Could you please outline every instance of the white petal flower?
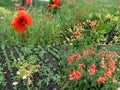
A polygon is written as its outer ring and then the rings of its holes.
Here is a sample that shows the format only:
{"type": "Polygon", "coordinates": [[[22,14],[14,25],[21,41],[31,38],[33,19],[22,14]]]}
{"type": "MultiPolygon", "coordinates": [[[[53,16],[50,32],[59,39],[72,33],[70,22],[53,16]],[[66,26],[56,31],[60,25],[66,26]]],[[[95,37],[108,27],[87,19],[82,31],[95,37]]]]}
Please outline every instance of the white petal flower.
{"type": "Polygon", "coordinates": [[[15,73],[18,75],[20,75],[20,72],[18,71],[15,73]]]}
{"type": "Polygon", "coordinates": [[[24,76],[23,75],[23,79],[26,79],[28,77],[24,76]]]}
{"type": "Polygon", "coordinates": [[[18,83],[19,82],[13,82],[12,85],[16,86],[18,83]]]}

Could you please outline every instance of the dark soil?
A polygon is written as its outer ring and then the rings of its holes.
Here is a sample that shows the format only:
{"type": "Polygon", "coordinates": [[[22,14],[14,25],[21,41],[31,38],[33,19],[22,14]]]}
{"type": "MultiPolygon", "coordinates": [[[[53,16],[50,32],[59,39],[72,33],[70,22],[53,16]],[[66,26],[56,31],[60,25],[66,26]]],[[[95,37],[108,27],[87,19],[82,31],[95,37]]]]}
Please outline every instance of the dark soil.
{"type": "MultiPolygon", "coordinates": [[[[56,51],[59,51],[59,47],[57,46],[46,48],[47,47],[42,47],[42,50],[44,49],[44,50],[48,52],[44,54],[43,58],[42,59],[39,55],[39,52],[41,52],[41,49],[38,47],[40,47],[42,46],[37,46],[37,45],[31,48],[30,47],[31,51],[29,54],[25,54],[22,50],[22,48],[27,47],[27,46],[11,45],[9,46],[0,46],[0,58],[1,58],[0,62],[4,70],[2,71],[4,72],[8,72],[5,74],[6,82],[7,82],[6,87],[2,87],[4,86],[0,85],[0,90],[14,90],[13,87],[12,83],[14,82],[13,77],[12,79],[12,75],[15,75],[15,73],[17,70],[18,69],[14,68],[13,67],[12,74],[11,73],[8,67],[8,66],[5,65],[7,60],[13,61],[15,57],[16,60],[19,56],[19,54],[22,54],[26,60],[30,55],[35,55],[38,59],[38,61],[36,62],[40,63],[38,62],[42,60],[47,67],[48,63],[52,64],[54,68],[56,68],[55,72],[54,70],[53,72],[55,76],[56,73],[57,75],[60,70],[59,65],[58,65],[60,60],[59,58],[47,51],[49,49],[53,51],[55,53],[57,54],[55,55],[59,55],[60,54],[56,51]],[[48,62],[47,63],[43,61],[46,59],[48,59],[48,62]],[[36,53],[35,49],[39,49],[38,50],[36,53]],[[51,49],[54,48],[54,50],[51,49]]],[[[59,90],[59,85],[53,81],[51,80],[50,79],[50,84],[48,86],[44,83],[42,83],[42,87],[41,88],[37,85],[37,81],[45,78],[47,76],[41,76],[37,73],[34,73],[32,79],[32,81],[33,85],[30,85],[31,90],[53,90],[55,88],[58,90],[59,90]],[[35,89],[36,88],[38,89],[35,89]]],[[[20,81],[19,82],[17,86],[17,90],[27,90],[27,87],[24,85],[22,80],[20,81]]]]}

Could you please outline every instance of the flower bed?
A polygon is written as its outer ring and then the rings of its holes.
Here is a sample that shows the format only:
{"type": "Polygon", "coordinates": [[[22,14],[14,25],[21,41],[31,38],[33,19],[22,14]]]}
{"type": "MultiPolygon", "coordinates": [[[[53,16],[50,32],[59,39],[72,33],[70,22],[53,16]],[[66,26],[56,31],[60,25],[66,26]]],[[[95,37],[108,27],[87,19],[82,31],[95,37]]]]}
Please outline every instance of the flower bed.
{"type": "Polygon", "coordinates": [[[119,46],[120,45],[113,45],[113,46],[105,48],[105,47],[98,49],[100,48],[88,48],[84,49],[81,47],[80,49],[76,49],[72,47],[73,48],[66,46],[68,47],[62,47],[65,49],[60,51],[64,54],[61,55],[62,60],[60,65],[61,69],[60,71],[61,77],[61,90],[63,90],[68,89],[66,90],[74,89],[79,90],[77,89],[88,90],[107,90],[111,89],[113,90],[117,90],[118,87],[119,89],[120,83],[120,78],[119,76],[120,72],[119,67],[120,69],[120,62],[119,64],[120,56],[120,51],[118,50],[119,46]],[[112,48],[113,47],[117,48],[116,49],[116,50],[112,48]],[[65,50],[66,48],[66,51],[63,51],[65,50]],[[115,51],[110,51],[113,50],[115,51]]]}

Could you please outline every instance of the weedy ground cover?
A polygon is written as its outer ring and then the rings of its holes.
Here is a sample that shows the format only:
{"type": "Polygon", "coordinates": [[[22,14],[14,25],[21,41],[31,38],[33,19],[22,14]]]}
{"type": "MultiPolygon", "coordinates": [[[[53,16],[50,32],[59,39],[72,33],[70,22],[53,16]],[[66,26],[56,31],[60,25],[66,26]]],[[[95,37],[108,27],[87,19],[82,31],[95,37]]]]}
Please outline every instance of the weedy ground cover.
{"type": "Polygon", "coordinates": [[[47,89],[55,90],[59,89],[60,79],[60,72],[59,63],[60,59],[59,54],[59,50],[60,48],[58,46],[50,47],[35,46],[31,45],[27,46],[13,45],[7,46],[0,46],[0,83],[0,89],[3,90],[19,90],[17,89],[24,90],[33,90],[31,89],[40,90],[49,90],[47,89]]]}
{"type": "Polygon", "coordinates": [[[88,45],[95,45],[93,46],[102,45],[115,44],[120,43],[120,29],[119,25],[120,13],[119,0],[113,0],[115,1],[109,0],[103,0],[105,1],[97,0],[80,0],[82,1],[76,0],[70,0],[68,1],[62,0],[63,2],[61,7],[60,22],[61,26],[60,35],[60,43],[63,44],[68,44],[76,46],[76,47],[88,45]]]}

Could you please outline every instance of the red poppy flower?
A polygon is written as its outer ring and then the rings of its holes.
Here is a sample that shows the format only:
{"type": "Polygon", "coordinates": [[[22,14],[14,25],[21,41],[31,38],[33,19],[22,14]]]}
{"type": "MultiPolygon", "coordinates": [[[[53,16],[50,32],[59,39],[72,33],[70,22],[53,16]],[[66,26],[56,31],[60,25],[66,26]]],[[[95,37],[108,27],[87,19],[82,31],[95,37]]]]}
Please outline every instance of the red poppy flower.
{"type": "Polygon", "coordinates": [[[112,73],[110,68],[106,68],[106,73],[108,74],[112,74],[112,73]]]}
{"type": "Polygon", "coordinates": [[[74,59],[74,57],[73,56],[69,56],[67,59],[67,60],[69,63],[73,61],[74,59]]]}
{"type": "Polygon", "coordinates": [[[100,25],[98,24],[94,24],[93,27],[96,28],[100,25]]]}
{"type": "Polygon", "coordinates": [[[94,54],[94,50],[89,50],[89,54],[92,55],[94,54]]]}
{"type": "Polygon", "coordinates": [[[70,77],[69,80],[71,80],[75,79],[76,74],[73,73],[68,76],[70,77]]]}
{"type": "Polygon", "coordinates": [[[98,56],[103,57],[105,56],[105,52],[103,51],[99,53],[98,56]]]}
{"type": "Polygon", "coordinates": [[[83,25],[80,23],[78,23],[77,26],[80,27],[83,25]]]}
{"type": "Polygon", "coordinates": [[[83,57],[84,56],[88,56],[89,54],[89,52],[84,50],[82,50],[83,57]]]}
{"type": "Polygon", "coordinates": [[[26,0],[26,4],[28,5],[32,4],[32,0],[26,0]]]}
{"type": "Polygon", "coordinates": [[[88,69],[89,74],[91,75],[95,74],[95,69],[89,68],[91,69],[88,69]]]}
{"type": "Polygon", "coordinates": [[[74,58],[78,59],[79,61],[81,59],[81,55],[80,54],[76,54],[75,56],[74,54],[74,58]]]}
{"type": "Polygon", "coordinates": [[[13,17],[12,23],[13,29],[14,27],[16,31],[22,32],[22,35],[26,29],[27,31],[28,26],[31,26],[32,24],[32,19],[31,15],[27,12],[23,10],[19,10],[17,15],[14,19],[13,17]]]}
{"type": "Polygon", "coordinates": [[[25,8],[26,7],[22,6],[18,9],[21,10],[25,10],[25,8]]]}
{"type": "Polygon", "coordinates": [[[79,65],[79,68],[82,69],[85,67],[85,64],[83,63],[79,65]]]}
{"type": "Polygon", "coordinates": [[[115,66],[111,67],[111,71],[112,73],[115,72],[115,67],[113,67],[115,66]]]}
{"type": "Polygon", "coordinates": [[[61,2],[60,1],[60,0],[51,0],[55,3],[61,2]]]}
{"type": "Polygon", "coordinates": [[[80,79],[82,75],[81,72],[77,71],[76,72],[76,79],[80,79]]]}
{"type": "Polygon", "coordinates": [[[90,22],[87,23],[91,26],[92,24],[91,20],[90,22]]]}
{"type": "Polygon", "coordinates": [[[108,66],[111,67],[115,66],[115,61],[113,60],[108,62],[108,66]]]}
{"type": "Polygon", "coordinates": [[[52,0],[56,6],[57,7],[59,8],[60,6],[60,0],[52,0]]]}
{"type": "Polygon", "coordinates": [[[104,75],[105,79],[107,79],[111,77],[112,73],[105,73],[104,75]]]}
{"type": "Polygon", "coordinates": [[[60,0],[52,0],[53,4],[48,4],[47,7],[51,9],[55,7],[60,8],[60,0]]]}
{"type": "Polygon", "coordinates": [[[104,77],[106,81],[108,78],[107,74],[105,72],[104,77]]]}
{"type": "Polygon", "coordinates": [[[96,67],[95,63],[94,65],[93,63],[91,66],[92,69],[95,69],[96,67]]]}
{"type": "Polygon", "coordinates": [[[73,70],[72,74],[69,75],[69,80],[72,80],[76,78],[76,79],[80,79],[82,75],[81,72],[74,70],[73,70]]]}
{"type": "Polygon", "coordinates": [[[80,32],[75,32],[75,36],[77,39],[80,35],[80,32]]]}
{"type": "Polygon", "coordinates": [[[52,6],[52,4],[48,4],[47,7],[51,9],[55,7],[54,3],[52,6]]]}
{"type": "Polygon", "coordinates": [[[105,82],[105,78],[103,77],[99,77],[97,80],[98,83],[104,83],[105,82]]]}

